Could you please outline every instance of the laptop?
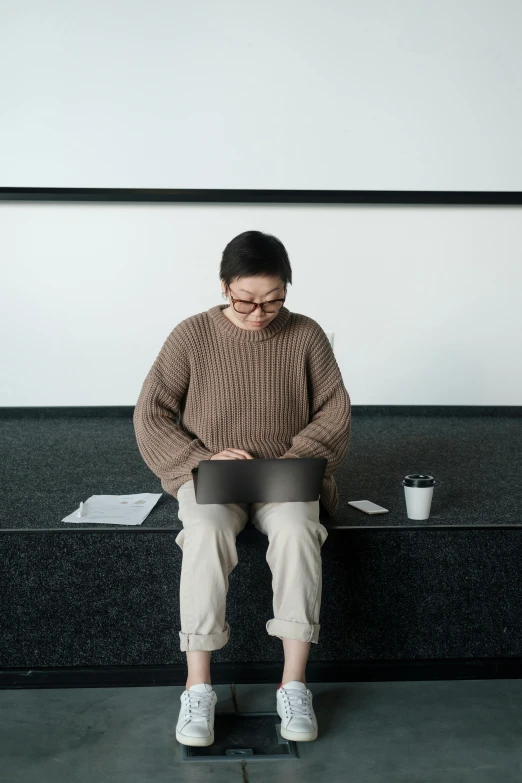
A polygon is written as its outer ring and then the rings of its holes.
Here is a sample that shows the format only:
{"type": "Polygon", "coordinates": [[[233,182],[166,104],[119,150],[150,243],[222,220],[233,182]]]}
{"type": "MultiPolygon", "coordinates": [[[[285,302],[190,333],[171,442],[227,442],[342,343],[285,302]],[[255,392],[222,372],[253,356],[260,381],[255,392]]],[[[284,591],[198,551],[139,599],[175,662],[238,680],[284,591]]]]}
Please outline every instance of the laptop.
{"type": "Polygon", "coordinates": [[[314,501],[318,500],[327,463],[327,458],[260,459],[202,460],[197,468],[192,469],[197,504],[255,503],[262,502],[314,501]]]}

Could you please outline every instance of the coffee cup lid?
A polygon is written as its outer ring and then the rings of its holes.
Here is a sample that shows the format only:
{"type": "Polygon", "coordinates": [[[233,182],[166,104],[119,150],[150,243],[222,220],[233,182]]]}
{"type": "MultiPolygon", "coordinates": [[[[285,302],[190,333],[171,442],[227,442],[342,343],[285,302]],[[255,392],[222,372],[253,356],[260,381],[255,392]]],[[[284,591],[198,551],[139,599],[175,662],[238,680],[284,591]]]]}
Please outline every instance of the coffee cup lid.
{"type": "Polygon", "coordinates": [[[406,476],[402,483],[406,486],[415,487],[427,487],[434,486],[436,482],[432,476],[424,474],[411,474],[406,476]]]}

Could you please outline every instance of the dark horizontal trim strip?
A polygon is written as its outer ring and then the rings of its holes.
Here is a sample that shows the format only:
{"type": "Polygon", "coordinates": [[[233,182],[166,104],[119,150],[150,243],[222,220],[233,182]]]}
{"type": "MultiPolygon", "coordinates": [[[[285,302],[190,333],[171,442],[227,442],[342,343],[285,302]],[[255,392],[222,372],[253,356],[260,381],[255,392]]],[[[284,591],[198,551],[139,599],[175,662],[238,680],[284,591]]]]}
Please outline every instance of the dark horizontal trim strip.
{"type": "MultiPolygon", "coordinates": [[[[510,417],[518,418],[522,416],[522,406],[495,406],[423,405],[360,405],[352,404],[351,408],[352,412],[357,415],[415,416],[452,417],[510,417]]],[[[132,418],[134,411],[134,406],[99,406],[11,407],[0,407],[0,419],[31,418],[43,419],[66,418],[100,418],[105,417],[132,418]]]]}
{"type": "MultiPolygon", "coordinates": [[[[390,660],[352,661],[309,661],[306,670],[307,682],[359,682],[447,680],[522,678],[522,658],[518,657],[502,658],[390,660]]],[[[0,689],[98,687],[160,686],[186,685],[187,669],[185,663],[159,666],[125,666],[0,669],[0,689]]],[[[250,684],[273,683],[275,688],[279,682],[283,666],[282,662],[211,663],[211,676],[213,684],[250,684]]]]}
{"type": "Polygon", "coordinates": [[[233,189],[169,189],[123,188],[7,187],[0,187],[0,201],[43,201],[66,202],[72,201],[95,202],[145,202],[246,203],[266,203],[397,204],[482,205],[490,206],[503,205],[522,206],[522,192],[470,191],[408,191],[386,190],[313,190],[233,189]]]}
{"type": "MultiPolygon", "coordinates": [[[[432,524],[428,523],[395,525],[330,525],[322,519],[328,531],[332,534],[348,531],[381,531],[385,530],[404,531],[429,531],[441,530],[445,532],[461,530],[484,530],[513,529],[522,532],[522,522],[518,523],[452,524],[432,524]]],[[[150,527],[116,525],[111,528],[104,527],[94,524],[90,527],[77,527],[71,522],[71,527],[63,528],[0,528],[0,535],[5,533],[18,534],[36,533],[40,534],[51,533],[114,533],[125,534],[168,533],[177,535],[182,528],[150,527]]],[[[246,530],[239,534],[245,534],[246,530]]]]}

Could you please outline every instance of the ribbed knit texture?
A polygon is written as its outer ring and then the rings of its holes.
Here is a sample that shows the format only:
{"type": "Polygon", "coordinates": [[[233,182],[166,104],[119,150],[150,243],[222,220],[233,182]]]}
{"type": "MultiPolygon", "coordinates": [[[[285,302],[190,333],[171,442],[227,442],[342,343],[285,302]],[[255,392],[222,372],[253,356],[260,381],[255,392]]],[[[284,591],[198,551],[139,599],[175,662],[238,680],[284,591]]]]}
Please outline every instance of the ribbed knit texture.
{"type": "Polygon", "coordinates": [[[300,457],[326,457],[328,461],[322,485],[320,502],[329,515],[337,511],[339,497],[334,475],[347,453],[350,439],[351,403],[330,343],[321,326],[310,317],[281,308],[274,320],[261,330],[242,329],[229,320],[223,311],[230,305],[221,304],[181,321],[167,337],[143,384],[135,409],[133,419],[138,448],[146,464],[161,481],[162,489],[176,497],[180,486],[192,478],[192,469],[227,447],[244,449],[255,458],[300,457]]]}

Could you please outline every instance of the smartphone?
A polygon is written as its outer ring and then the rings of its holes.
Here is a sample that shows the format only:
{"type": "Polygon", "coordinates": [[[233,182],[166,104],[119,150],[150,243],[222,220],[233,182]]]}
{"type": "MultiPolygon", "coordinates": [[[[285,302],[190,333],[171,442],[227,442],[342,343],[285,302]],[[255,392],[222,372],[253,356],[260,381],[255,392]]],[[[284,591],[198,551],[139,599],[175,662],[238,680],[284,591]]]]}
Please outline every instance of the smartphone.
{"type": "Polygon", "coordinates": [[[370,501],[366,500],[362,500],[358,501],[349,501],[348,504],[364,512],[369,514],[388,513],[389,510],[374,503],[370,501]]]}

